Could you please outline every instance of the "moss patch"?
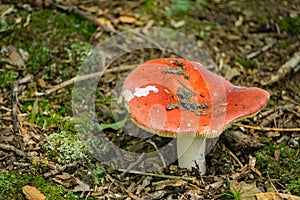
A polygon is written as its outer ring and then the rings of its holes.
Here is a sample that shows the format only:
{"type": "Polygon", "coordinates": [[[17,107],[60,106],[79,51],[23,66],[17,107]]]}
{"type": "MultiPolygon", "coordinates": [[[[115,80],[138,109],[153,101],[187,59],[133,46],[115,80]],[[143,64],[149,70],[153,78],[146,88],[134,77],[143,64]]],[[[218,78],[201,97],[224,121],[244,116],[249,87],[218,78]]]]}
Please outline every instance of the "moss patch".
{"type": "Polygon", "coordinates": [[[300,175],[300,158],[298,154],[296,149],[293,149],[286,145],[282,143],[278,144],[271,144],[267,146],[261,151],[254,153],[257,159],[257,163],[258,169],[262,172],[263,176],[268,177],[268,176],[272,179],[276,179],[280,181],[291,193],[296,195],[300,195],[300,187],[299,183],[300,175]],[[278,159],[274,157],[275,152],[280,154],[278,159]]]}
{"type": "MultiPolygon", "coordinates": [[[[9,172],[1,169],[0,174],[0,199],[12,199],[21,200],[25,199],[25,196],[22,192],[22,187],[26,185],[30,185],[35,187],[39,189],[47,198],[47,200],[65,200],[82,199],[86,199],[84,198],[80,198],[80,195],[76,194],[72,192],[66,192],[63,186],[55,186],[48,183],[46,183],[46,181],[43,177],[32,174],[19,174],[15,172],[9,172]]],[[[89,198],[87,199],[91,199],[93,198],[89,198]]]]}

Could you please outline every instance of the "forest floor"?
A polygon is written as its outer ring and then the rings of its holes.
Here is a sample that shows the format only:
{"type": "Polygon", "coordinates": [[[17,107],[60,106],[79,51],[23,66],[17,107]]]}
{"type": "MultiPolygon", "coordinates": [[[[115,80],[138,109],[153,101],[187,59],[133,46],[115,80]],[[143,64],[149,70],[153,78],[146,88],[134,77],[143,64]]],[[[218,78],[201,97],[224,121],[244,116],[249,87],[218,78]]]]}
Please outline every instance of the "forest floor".
{"type": "MultiPolygon", "coordinates": [[[[300,39],[300,2],[296,0],[285,1],[273,0],[260,1],[256,0],[230,1],[218,0],[205,1],[175,0],[100,1],[84,0],[53,1],[49,0],[1,0],[0,8],[0,199],[183,199],[300,199],[300,39]],[[191,171],[178,168],[176,159],[167,166],[155,171],[135,170],[137,165],[155,164],[164,161],[163,156],[151,161],[143,160],[135,160],[129,156],[123,158],[124,168],[109,166],[103,161],[104,146],[92,151],[83,139],[74,115],[74,89],[81,84],[72,78],[83,73],[91,73],[94,69],[87,69],[95,53],[94,48],[104,44],[109,47],[107,57],[120,53],[118,57],[108,62],[104,72],[97,75],[97,87],[94,93],[95,99],[93,103],[97,119],[101,126],[106,137],[117,147],[129,152],[152,152],[163,147],[173,139],[156,136],[146,137],[135,137],[125,132],[124,124],[137,132],[148,134],[131,124],[130,120],[124,121],[114,115],[125,116],[120,107],[115,109],[118,86],[131,69],[148,60],[163,57],[174,57],[187,50],[192,55],[199,53],[198,61],[213,60],[219,73],[234,84],[248,87],[255,86],[270,92],[270,101],[256,116],[245,119],[233,124],[222,133],[206,157],[207,165],[207,174],[202,176],[195,170],[191,171]],[[171,40],[170,44],[177,45],[175,53],[162,48],[165,44],[161,43],[150,33],[151,27],[161,28],[165,31],[173,30],[195,41],[192,46],[175,41],[164,35],[165,39],[171,40]],[[147,41],[151,43],[151,48],[132,48],[136,43],[120,43],[113,36],[135,28],[134,35],[125,35],[127,40],[147,41]],[[201,54],[201,45],[212,58],[201,54]]],[[[119,157],[109,158],[108,163],[118,163],[119,157]]]]}

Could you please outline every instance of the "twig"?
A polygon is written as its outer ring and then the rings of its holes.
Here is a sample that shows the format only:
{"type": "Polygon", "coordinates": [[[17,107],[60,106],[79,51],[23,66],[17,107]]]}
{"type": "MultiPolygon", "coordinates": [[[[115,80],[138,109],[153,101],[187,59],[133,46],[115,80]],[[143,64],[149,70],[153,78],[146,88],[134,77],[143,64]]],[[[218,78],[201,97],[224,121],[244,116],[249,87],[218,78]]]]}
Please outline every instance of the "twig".
{"type": "Polygon", "coordinates": [[[233,125],[238,127],[242,127],[251,129],[255,130],[268,131],[273,131],[288,132],[296,132],[300,131],[300,128],[276,128],[264,127],[260,127],[248,125],[246,125],[239,123],[234,123],[233,125]]]}
{"type": "Polygon", "coordinates": [[[135,166],[142,161],[143,157],[144,157],[144,153],[141,154],[141,155],[135,162],[131,163],[130,164],[127,168],[126,171],[125,171],[119,176],[124,176],[126,172],[127,173],[129,171],[135,166]]]}
{"type": "Polygon", "coordinates": [[[22,151],[11,145],[0,143],[0,148],[6,150],[12,151],[16,153],[17,155],[30,159],[28,160],[32,160],[32,157],[26,154],[22,151]]]}
{"type": "Polygon", "coordinates": [[[133,199],[137,200],[141,200],[142,199],[131,192],[131,191],[126,189],[121,183],[113,178],[108,174],[106,174],[106,176],[111,182],[110,187],[109,185],[108,191],[110,191],[110,188],[112,184],[117,185],[115,186],[119,187],[125,192],[133,199]]]}
{"type": "Polygon", "coordinates": [[[232,154],[234,153],[228,149],[225,145],[223,145],[223,149],[224,147],[225,149],[230,155],[239,165],[242,169],[244,166],[241,162],[235,155],[236,154],[232,154]]]}
{"type": "Polygon", "coordinates": [[[13,125],[13,129],[14,133],[19,133],[18,118],[18,112],[17,114],[18,108],[17,106],[18,102],[18,84],[17,80],[14,84],[14,85],[12,93],[12,115],[13,125]]]}
{"type": "Polygon", "coordinates": [[[58,90],[75,83],[86,80],[99,77],[104,73],[107,74],[107,73],[111,73],[127,71],[132,69],[137,65],[126,65],[126,66],[111,68],[112,69],[108,69],[104,72],[102,71],[89,74],[80,76],[77,76],[70,79],[57,85],[52,88],[45,91],[45,93],[37,93],[36,96],[48,95],[58,90]]]}
{"type": "Polygon", "coordinates": [[[297,66],[300,62],[300,51],[295,53],[294,54],[287,62],[286,62],[279,68],[275,75],[270,75],[272,76],[267,78],[269,79],[263,80],[262,79],[261,84],[264,85],[269,85],[274,83],[284,78],[289,73],[290,73],[293,69],[295,73],[298,69],[296,69],[297,66]]]}
{"type": "Polygon", "coordinates": [[[165,169],[167,166],[163,156],[162,155],[159,150],[156,144],[150,139],[146,141],[151,144],[155,149],[158,154],[159,155],[165,169]]]}
{"type": "Polygon", "coordinates": [[[175,176],[171,175],[157,174],[145,172],[132,170],[127,171],[126,169],[117,169],[120,171],[128,173],[136,174],[138,175],[151,176],[163,178],[170,179],[180,179],[190,181],[192,181],[196,179],[195,177],[191,177],[175,176]]]}
{"type": "Polygon", "coordinates": [[[270,178],[268,171],[267,172],[267,176],[272,188],[274,189],[277,194],[278,192],[278,191],[276,187],[274,186],[273,182],[270,178]]]}
{"type": "Polygon", "coordinates": [[[44,176],[45,177],[49,177],[57,174],[63,171],[67,168],[74,167],[78,165],[78,164],[77,162],[74,162],[67,164],[57,168],[48,172],[44,173],[43,177],[44,176]]]}
{"type": "Polygon", "coordinates": [[[251,59],[255,57],[260,54],[260,53],[269,49],[274,46],[275,42],[275,40],[273,40],[270,42],[262,48],[256,51],[251,53],[246,56],[247,59],[251,59]]]}

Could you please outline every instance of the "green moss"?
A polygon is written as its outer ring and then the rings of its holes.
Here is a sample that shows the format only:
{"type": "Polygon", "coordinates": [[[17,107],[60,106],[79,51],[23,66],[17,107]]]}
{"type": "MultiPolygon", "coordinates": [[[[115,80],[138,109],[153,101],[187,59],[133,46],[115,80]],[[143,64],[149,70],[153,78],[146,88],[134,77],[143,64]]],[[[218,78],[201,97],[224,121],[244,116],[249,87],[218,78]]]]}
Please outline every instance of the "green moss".
{"type": "Polygon", "coordinates": [[[266,109],[270,109],[274,108],[275,104],[274,100],[273,99],[269,99],[269,100],[266,106],[266,109]]]}
{"type": "Polygon", "coordinates": [[[0,87],[12,87],[13,84],[17,79],[19,75],[19,73],[17,71],[9,70],[8,71],[0,72],[0,87]]]}
{"type": "MultiPolygon", "coordinates": [[[[7,199],[26,200],[25,196],[22,192],[22,187],[26,185],[33,186],[37,188],[46,196],[47,200],[64,200],[83,199],[85,198],[80,198],[80,194],[76,194],[71,192],[67,192],[64,187],[60,186],[55,186],[45,182],[47,181],[43,177],[32,174],[19,174],[15,172],[9,172],[1,169],[0,174],[0,199],[7,199]]],[[[91,197],[87,199],[92,199],[91,197]]]]}
{"type": "Polygon", "coordinates": [[[102,184],[105,177],[105,172],[106,172],[105,168],[101,165],[97,163],[98,164],[93,164],[88,167],[90,172],[91,172],[92,176],[93,183],[94,185],[98,185],[102,184]]]}
{"type": "Polygon", "coordinates": [[[286,48],[287,44],[286,41],[283,40],[279,40],[277,46],[278,44],[278,48],[282,49],[286,48]]]}
{"type": "Polygon", "coordinates": [[[300,33],[300,18],[282,17],[284,18],[279,19],[277,22],[281,30],[285,31],[289,33],[296,34],[300,33]]]}
{"type": "Polygon", "coordinates": [[[12,34],[8,35],[1,41],[5,45],[12,45],[21,48],[29,53],[29,60],[25,63],[29,73],[36,74],[41,73],[47,75],[47,76],[42,77],[51,80],[58,78],[57,74],[61,74],[63,79],[71,76],[75,76],[77,72],[76,70],[84,56],[91,48],[88,44],[90,38],[96,28],[90,21],[86,20],[80,16],[67,13],[61,13],[57,11],[44,9],[38,12],[35,12],[30,14],[23,11],[19,11],[19,14],[22,18],[22,22],[13,26],[15,26],[12,34]],[[30,22],[24,26],[29,15],[30,15],[30,22]],[[70,51],[74,51],[71,54],[70,51]]]}
{"type": "Polygon", "coordinates": [[[165,8],[166,12],[166,14],[170,17],[178,17],[182,18],[188,15],[191,15],[190,11],[197,10],[197,11],[201,11],[205,8],[209,6],[209,3],[205,0],[201,0],[196,3],[196,1],[186,0],[171,0],[170,5],[165,8]]]}
{"type": "Polygon", "coordinates": [[[242,65],[245,69],[246,70],[255,68],[257,64],[256,63],[255,61],[246,59],[244,58],[237,58],[236,61],[242,65]]]}
{"type": "MultiPolygon", "coordinates": [[[[61,107],[54,109],[50,101],[45,99],[46,100],[33,101],[29,102],[25,102],[23,111],[29,113],[28,116],[28,122],[33,123],[42,127],[48,127],[53,124],[60,124],[63,117],[66,113],[66,109],[65,107],[61,107]]],[[[22,100],[20,100],[21,102],[22,104],[22,100]]]]}
{"type": "Polygon", "coordinates": [[[13,24],[9,23],[7,20],[3,19],[1,19],[0,22],[0,32],[1,34],[5,33],[3,34],[8,34],[12,32],[13,28],[13,24]]]}
{"type": "Polygon", "coordinates": [[[46,45],[44,41],[41,41],[36,47],[31,49],[30,54],[30,55],[34,55],[36,56],[31,56],[31,58],[26,64],[31,67],[30,70],[31,72],[35,74],[44,69],[45,69],[45,66],[49,64],[53,58],[53,56],[50,50],[46,45]]]}
{"type": "Polygon", "coordinates": [[[268,175],[272,179],[278,179],[280,183],[290,190],[291,194],[300,195],[299,187],[295,185],[299,181],[300,177],[300,158],[297,153],[297,149],[293,149],[284,144],[280,143],[281,144],[271,144],[267,146],[261,151],[255,153],[255,157],[257,158],[257,165],[258,169],[262,172],[263,176],[267,177],[268,175]],[[276,150],[280,150],[280,156],[278,160],[275,160],[274,153],[276,150]]]}
{"type": "Polygon", "coordinates": [[[156,1],[154,0],[146,0],[143,5],[144,6],[142,6],[144,11],[149,14],[152,14],[155,7],[154,2],[156,1]]]}

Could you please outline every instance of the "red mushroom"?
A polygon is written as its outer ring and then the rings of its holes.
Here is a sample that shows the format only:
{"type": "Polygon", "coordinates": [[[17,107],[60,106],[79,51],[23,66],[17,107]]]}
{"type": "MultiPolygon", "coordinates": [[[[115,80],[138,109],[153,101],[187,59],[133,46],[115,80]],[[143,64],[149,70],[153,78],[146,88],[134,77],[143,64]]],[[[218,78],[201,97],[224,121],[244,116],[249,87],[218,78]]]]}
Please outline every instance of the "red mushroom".
{"type": "Polygon", "coordinates": [[[196,62],[186,60],[178,58],[163,58],[149,61],[135,68],[128,76],[123,84],[122,90],[126,105],[130,113],[131,119],[140,127],[148,131],[164,137],[170,137],[177,138],[177,149],[179,166],[188,169],[198,166],[201,174],[205,174],[205,138],[213,138],[217,137],[233,122],[244,117],[255,114],[265,106],[269,98],[269,94],[267,91],[254,87],[247,88],[233,85],[222,77],[211,72],[196,62]]]}

